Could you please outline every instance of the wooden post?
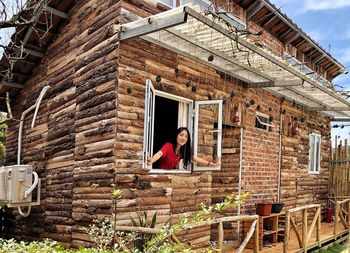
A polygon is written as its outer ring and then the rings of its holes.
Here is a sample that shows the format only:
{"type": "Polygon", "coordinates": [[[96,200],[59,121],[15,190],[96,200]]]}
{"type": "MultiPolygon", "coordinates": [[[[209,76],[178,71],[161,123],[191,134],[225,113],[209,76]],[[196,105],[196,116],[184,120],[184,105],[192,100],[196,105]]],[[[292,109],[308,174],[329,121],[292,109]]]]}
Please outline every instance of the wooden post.
{"type": "Polygon", "coordinates": [[[221,220],[218,225],[218,238],[219,252],[223,252],[223,244],[224,236],[223,223],[221,220]]]}
{"type": "Polygon", "coordinates": [[[283,253],[288,253],[288,245],[290,229],[290,219],[291,213],[288,211],[286,211],[285,223],[284,240],[283,249],[283,253]]]}
{"type": "Polygon", "coordinates": [[[306,251],[307,249],[307,226],[308,216],[307,218],[308,213],[306,208],[302,210],[302,218],[303,222],[302,227],[302,234],[303,248],[304,252],[308,252],[306,251]]]}
{"type": "MultiPolygon", "coordinates": [[[[347,218],[348,230],[350,234],[350,199],[347,203],[347,207],[349,207],[347,209],[348,213],[347,218]]],[[[350,241],[350,238],[349,239],[350,241]]]]}
{"type": "Polygon", "coordinates": [[[336,240],[337,237],[337,227],[338,223],[339,209],[339,205],[337,201],[335,201],[335,212],[334,227],[334,234],[336,240]]]}
{"type": "Polygon", "coordinates": [[[318,215],[317,228],[316,234],[316,238],[318,242],[318,246],[321,247],[321,207],[319,207],[318,211],[319,211],[318,215]]]}
{"type": "Polygon", "coordinates": [[[345,156],[344,159],[343,174],[344,175],[343,182],[343,191],[344,195],[347,195],[347,191],[348,187],[347,183],[348,179],[348,172],[347,174],[348,166],[349,153],[348,150],[348,141],[349,140],[345,139],[344,148],[345,149],[344,156],[345,156]]]}
{"type": "Polygon", "coordinates": [[[254,236],[254,242],[253,251],[254,253],[258,253],[259,251],[259,218],[257,218],[257,222],[255,227],[254,236]]]}

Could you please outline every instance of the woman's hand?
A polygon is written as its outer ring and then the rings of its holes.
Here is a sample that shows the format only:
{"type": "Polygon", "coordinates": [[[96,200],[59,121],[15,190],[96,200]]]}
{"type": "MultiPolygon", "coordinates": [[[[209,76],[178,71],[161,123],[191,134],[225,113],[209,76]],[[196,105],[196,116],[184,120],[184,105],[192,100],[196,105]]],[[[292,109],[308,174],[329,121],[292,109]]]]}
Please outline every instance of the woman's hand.
{"type": "Polygon", "coordinates": [[[214,161],[208,161],[201,158],[200,158],[193,156],[192,160],[205,167],[219,167],[221,164],[221,159],[220,157],[216,157],[212,160],[214,161]]]}
{"type": "Polygon", "coordinates": [[[221,164],[221,157],[216,157],[212,160],[214,161],[210,163],[211,167],[219,167],[221,164]]]}
{"type": "Polygon", "coordinates": [[[161,158],[163,154],[162,151],[158,151],[153,157],[149,157],[147,160],[147,165],[150,166],[155,162],[161,158]]]}

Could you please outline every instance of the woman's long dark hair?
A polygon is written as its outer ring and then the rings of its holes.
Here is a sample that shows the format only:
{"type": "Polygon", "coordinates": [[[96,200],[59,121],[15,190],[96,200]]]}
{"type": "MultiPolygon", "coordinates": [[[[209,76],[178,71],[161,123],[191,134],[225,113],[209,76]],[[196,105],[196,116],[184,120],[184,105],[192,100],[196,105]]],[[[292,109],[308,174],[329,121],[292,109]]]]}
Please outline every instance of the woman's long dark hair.
{"type": "Polygon", "coordinates": [[[191,162],[192,157],[191,140],[190,134],[188,129],[185,127],[181,127],[177,129],[176,133],[173,137],[172,142],[174,149],[174,153],[177,145],[177,138],[178,134],[182,132],[184,129],[187,133],[188,137],[187,141],[184,145],[180,147],[180,151],[182,155],[184,163],[184,168],[187,169],[187,165],[191,162]]]}

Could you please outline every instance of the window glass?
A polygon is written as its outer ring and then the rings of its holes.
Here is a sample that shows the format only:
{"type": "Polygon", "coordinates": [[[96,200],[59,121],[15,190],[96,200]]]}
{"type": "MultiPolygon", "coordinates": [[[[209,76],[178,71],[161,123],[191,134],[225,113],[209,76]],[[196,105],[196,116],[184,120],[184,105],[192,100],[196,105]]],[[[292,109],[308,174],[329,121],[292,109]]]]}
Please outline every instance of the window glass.
{"type": "MultiPolygon", "coordinates": [[[[221,146],[222,124],[222,100],[216,100],[214,101],[201,101],[195,102],[195,112],[194,135],[194,156],[203,159],[207,161],[212,161],[216,157],[221,157],[221,146]]],[[[220,167],[216,168],[209,167],[203,166],[199,166],[195,164],[194,170],[207,170],[220,169],[220,167]]]]}
{"type": "Polygon", "coordinates": [[[275,127],[274,126],[271,121],[270,123],[270,119],[269,115],[264,114],[257,112],[256,111],[256,116],[255,127],[258,128],[265,130],[270,131],[271,127],[275,127]]]}
{"type": "Polygon", "coordinates": [[[174,0],[156,0],[159,2],[167,5],[171,7],[176,7],[176,1],[174,0]]]}
{"type": "Polygon", "coordinates": [[[309,153],[309,173],[312,174],[319,174],[320,172],[320,161],[321,141],[321,137],[319,134],[313,133],[308,137],[310,137],[309,144],[310,142],[309,153]]]}

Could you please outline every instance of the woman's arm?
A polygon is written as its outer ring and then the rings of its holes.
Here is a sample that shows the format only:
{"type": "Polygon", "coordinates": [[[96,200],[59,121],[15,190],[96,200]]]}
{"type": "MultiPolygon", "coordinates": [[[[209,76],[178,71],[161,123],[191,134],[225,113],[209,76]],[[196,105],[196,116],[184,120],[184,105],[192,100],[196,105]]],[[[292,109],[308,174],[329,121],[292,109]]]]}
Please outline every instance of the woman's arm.
{"type": "Polygon", "coordinates": [[[217,167],[221,165],[221,162],[219,157],[216,157],[212,162],[195,156],[193,156],[192,160],[197,163],[203,166],[210,167],[217,167]]]}
{"type": "Polygon", "coordinates": [[[147,160],[147,165],[150,166],[155,162],[161,158],[163,154],[162,151],[158,151],[157,153],[147,160]]]}

